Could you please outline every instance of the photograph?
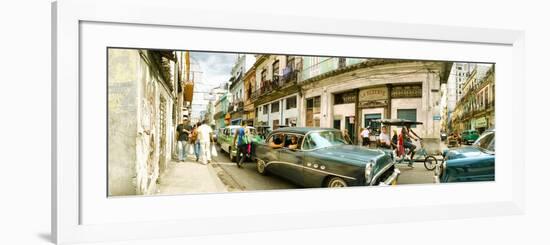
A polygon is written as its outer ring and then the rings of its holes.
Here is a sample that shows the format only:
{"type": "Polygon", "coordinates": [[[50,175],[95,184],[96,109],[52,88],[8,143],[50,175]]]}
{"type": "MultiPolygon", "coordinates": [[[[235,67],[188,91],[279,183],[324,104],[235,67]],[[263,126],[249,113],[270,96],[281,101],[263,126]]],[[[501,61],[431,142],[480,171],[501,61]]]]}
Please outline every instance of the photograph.
{"type": "Polygon", "coordinates": [[[495,63],[464,61],[399,59],[378,57],[344,57],[303,54],[250,53],[204,50],[174,50],[145,48],[107,47],[107,197],[171,195],[284,190],[318,188],[386,186],[392,188],[412,184],[435,184],[495,181],[495,63]]]}

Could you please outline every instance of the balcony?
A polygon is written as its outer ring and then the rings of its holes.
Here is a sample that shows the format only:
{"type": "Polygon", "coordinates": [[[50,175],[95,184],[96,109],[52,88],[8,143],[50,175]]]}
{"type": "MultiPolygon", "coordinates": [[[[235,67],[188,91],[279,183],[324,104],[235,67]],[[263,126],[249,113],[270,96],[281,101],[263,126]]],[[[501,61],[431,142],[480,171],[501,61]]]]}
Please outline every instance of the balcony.
{"type": "Polygon", "coordinates": [[[296,84],[297,82],[299,71],[288,67],[283,70],[283,75],[277,75],[273,76],[272,80],[265,80],[261,82],[260,87],[251,93],[251,98],[256,99],[261,96],[269,94],[276,90],[285,88],[296,84]]]}
{"type": "Polygon", "coordinates": [[[233,112],[242,111],[244,108],[244,102],[242,101],[235,101],[237,102],[230,103],[228,106],[228,112],[233,112]]]}

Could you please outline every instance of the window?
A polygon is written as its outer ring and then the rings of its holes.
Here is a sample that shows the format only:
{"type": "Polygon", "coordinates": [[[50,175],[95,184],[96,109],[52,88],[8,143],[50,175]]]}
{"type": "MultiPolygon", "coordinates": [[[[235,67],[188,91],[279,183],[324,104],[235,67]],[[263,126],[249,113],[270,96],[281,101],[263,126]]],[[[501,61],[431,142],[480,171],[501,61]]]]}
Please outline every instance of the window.
{"type": "Polygon", "coordinates": [[[279,76],[279,60],[278,60],[274,61],[274,62],[272,66],[272,75],[274,81],[277,78],[274,78],[279,76]]]}
{"type": "Polygon", "coordinates": [[[261,82],[263,82],[267,80],[267,70],[264,68],[261,73],[261,82]]]}
{"type": "Polygon", "coordinates": [[[317,114],[320,114],[320,96],[318,96],[306,100],[306,126],[309,127],[318,127],[320,124],[320,120],[317,114]]]}
{"type": "Polygon", "coordinates": [[[356,97],[356,93],[352,91],[350,92],[348,92],[337,94],[334,95],[334,104],[336,105],[340,104],[355,103],[356,97]]]}
{"type": "Polygon", "coordinates": [[[279,124],[279,120],[273,120],[272,125],[274,126],[272,127],[276,129],[277,127],[278,129],[279,124]]]}
{"type": "Polygon", "coordinates": [[[296,125],[296,118],[294,117],[292,118],[286,118],[285,121],[285,125],[293,127],[297,126],[296,125]]]}
{"type": "Polygon", "coordinates": [[[303,135],[291,134],[287,134],[286,136],[285,134],[284,146],[282,146],[286,148],[299,150],[302,143],[303,137],[303,135]]]}
{"type": "Polygon", "coordinates": [[[315,149],[334,146],[339,145],[346,144],[340,131],[334,131],[330,130],[332,131],[312,132],[306,137],[303,147],[304,150],[315,149]]]}
{"type": "Polygon", "coordinates": [[[263,114],[266,115],[268,114],[269,110],[269,105],[264,105],[263,108],[263,114]]]}
{"type": "Polygon", "coordinates": [[[271,113],[274,113],[279,112],[279,102],[275,102],[271,104],[271,113]]]}
{"type": "Polygon", "coordinates": [[[297,107],[297,97],[295,96],[291,97],[286,99],[286,109],[289,110],[287,109],[292,109],[297,107]]]}
{"type": "MultiPolygon", "coordinates": [[[[416,121],[417,119],[416,109],[398,109],[397,112],[397,118],[399,119],[403,119],[412,121],[416,121]]],[[[413,128],[417,126],[413,125],[411,127],[413,128]]]]}

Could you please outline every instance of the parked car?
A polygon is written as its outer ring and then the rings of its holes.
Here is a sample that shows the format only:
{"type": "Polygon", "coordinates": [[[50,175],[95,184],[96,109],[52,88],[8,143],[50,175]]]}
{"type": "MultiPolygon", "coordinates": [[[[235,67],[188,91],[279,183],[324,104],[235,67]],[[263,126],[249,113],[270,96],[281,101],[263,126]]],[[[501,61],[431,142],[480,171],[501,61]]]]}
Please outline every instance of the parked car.
{"type": "Polygon", "coordinates": [[[287,179],[301,186],[308,187],[336,187],[382,185],[395,184],[399,175],[399,171],[395,166],[391,152],[377,149],[370,149],[359,146],[346,144],[340,130],[328,128],[314,128],[288,127],[275,130],[269,133],[265,141],[253,143],[252,159],[256,162],[256,169],[261,174],[271,173],[287,179]],[[276,145],[281,148],[272,148],[276,145]]]}
{"type": "Polygon", "coordinates": [[[466,130],[461,133],[461,138],[462,144],[471,144],[475,142],[479,137],[479,134],[477,130],[466,130]]]}
{"type": "MultiPolygon", "coordinates": [[[[222,151],[223,151],[229,154],[229,157],[231,161],[235,161],[236,159],[237,150],[235,145],[233,145],[234,136],[237,128],[241,127],[236,125],[232,125],[226,127],[222,129],[218,136],[218,142],[222,151]]],[[[253,141],[256,140],[256,129],[253,127],[247,126],[246,128],[249,130],[253,137],[253,141]]]]}
{"type": "Polygon", "coordinates": [[[495,168],[494,164],[495,156],[495,130],[491,129],[484,132],[476,141],[472,146],[465,146],[457,148],[452,148],[445,152],[444,153],[444,161],[440,166],[436,167],[434,179],[435,182],[460,182],[483,181],[494,181],[495,177],[495,168]]]}

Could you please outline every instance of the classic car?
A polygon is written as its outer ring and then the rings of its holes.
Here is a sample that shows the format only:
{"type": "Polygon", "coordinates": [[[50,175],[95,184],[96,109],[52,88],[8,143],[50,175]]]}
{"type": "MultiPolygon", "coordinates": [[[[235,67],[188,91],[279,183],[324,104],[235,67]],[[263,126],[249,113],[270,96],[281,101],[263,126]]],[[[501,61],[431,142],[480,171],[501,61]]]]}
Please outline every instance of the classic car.
{"type": "MultiPolygon", "coordinates": [[[[236,153],[237,155],[236,147],[233,143],[235,133],[237,128],[241,127],[236,125],[232,125],[226,127],[222,129],[218,135],[218,139],[217,140],[219,144],[221,149],[225,152],[228,153],[231,161],[235,161],[236,159],[236,153]]],[[[253,141],[255,141],[259,140],[256,133],[256,129],[252,127],[248,126],[246,128],[250,130],[250,131],[253,136],[253,141]]]]}
{"type": "Polygon", "coordinates": [[[494,162],[495,158],[495,129],[490,129],[483,133],[472,146],[465,146],[456,148],[452,148],[444,152],[444,160],[442,164],[437,166],[434,172],[434,182],[460,182],[483,181],[494,181],[495,177],[495,166],[494,162]]]}
{"type": "Polygon", "coordinates": [[[461,138],[462,144],[471,144],[475,142],[479,137],[479,134],[477,130],[466,130],[461,133],[461,138]]]}
{"type": "Polygon", "coordinates": [[[271,173],[287,179],[301,186],[308,187],[338,187],[355,186],[386,185],[395,184],[399,175],[399,171],[395,166],[391,153],[385,151],[346,144],[343,138],[341,131],[329,128],[314,128],[288,127],[271,131],[264,142],[253,142],[253,150],[251,158],[256,162],[256,169],[261,174],[271,173]]]}

